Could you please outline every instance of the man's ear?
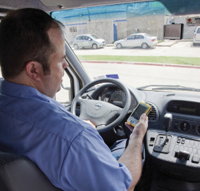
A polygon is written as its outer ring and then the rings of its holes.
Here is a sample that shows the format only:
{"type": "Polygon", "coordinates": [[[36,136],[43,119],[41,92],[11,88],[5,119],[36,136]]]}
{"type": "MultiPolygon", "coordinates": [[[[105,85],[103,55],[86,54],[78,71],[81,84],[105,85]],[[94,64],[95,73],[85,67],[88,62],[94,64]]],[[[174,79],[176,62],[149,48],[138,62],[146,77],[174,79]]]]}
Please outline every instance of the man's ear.
{"type": "Polygon", "coordinates": [[[31,61],[27,63],[25,68],[26,70],[27,75],[32,79],[38,81],[40,81],[43,74],[43,68],[41,64],[35,61],[31,61]]]}

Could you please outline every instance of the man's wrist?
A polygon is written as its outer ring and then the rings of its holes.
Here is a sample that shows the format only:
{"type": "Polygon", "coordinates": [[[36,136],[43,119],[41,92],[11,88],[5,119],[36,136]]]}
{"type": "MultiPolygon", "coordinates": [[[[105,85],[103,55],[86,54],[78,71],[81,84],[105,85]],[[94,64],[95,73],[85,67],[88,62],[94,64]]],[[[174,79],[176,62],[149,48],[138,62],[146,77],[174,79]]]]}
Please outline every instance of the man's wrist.
{"type": "Polygon", "coordinates": [[[131,145],[132,143],[135,144],[139,144],[137,143],[142,144],[143,143],[144,135],[135,133],[133,133],[131,134],[129,139],[131,140],[129,141],[131,145]]]}

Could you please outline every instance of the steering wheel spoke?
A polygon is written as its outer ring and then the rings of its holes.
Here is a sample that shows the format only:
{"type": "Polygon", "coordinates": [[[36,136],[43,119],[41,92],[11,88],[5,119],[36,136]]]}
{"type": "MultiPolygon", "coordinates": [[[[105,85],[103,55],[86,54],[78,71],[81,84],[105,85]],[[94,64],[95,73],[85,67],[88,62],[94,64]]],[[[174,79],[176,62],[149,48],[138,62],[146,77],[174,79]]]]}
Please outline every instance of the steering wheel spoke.
{"type": "Polygon", "coordinates": [[[121,115],[122,113],[123,112],[124,112],[123,108],[121,108],[119,107],[117,111],[117,115],[121,115]]]}
{"type": "Polygon", "coordinates": [[[96,126],[96,129],[99,130],[105,129],[106,125],[101,124],[101,125],[96,126]]]}

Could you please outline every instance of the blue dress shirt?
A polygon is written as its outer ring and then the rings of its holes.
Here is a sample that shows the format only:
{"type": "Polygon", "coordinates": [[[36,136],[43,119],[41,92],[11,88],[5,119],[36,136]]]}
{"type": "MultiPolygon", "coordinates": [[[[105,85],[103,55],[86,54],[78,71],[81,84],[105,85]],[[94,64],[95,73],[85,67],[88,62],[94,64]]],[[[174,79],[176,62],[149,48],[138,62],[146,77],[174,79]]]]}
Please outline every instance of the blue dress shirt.
{"type": "Polygon", "coordinates": [[[55,186],[63,190],[78,191],[126,191],[132,181],[130,172],[123,164],[119,163],[112,155],[110,150],[104,142],[98,132],[89,124],[83,121],[79,118],[66,111],[64,107],[53,99],[40,93],[35,88],[8,82],[0,79],[0,149],[4,151],[17,153],[26,157],[33,161],[44,173],[55,186]]]}

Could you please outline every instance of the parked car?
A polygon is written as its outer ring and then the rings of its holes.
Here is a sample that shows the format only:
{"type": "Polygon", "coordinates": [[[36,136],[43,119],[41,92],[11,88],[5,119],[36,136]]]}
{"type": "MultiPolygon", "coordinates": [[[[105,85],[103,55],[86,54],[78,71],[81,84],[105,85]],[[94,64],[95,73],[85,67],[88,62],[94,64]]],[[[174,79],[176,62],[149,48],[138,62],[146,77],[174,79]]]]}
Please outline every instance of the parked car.
{"type": "Polygon", "coordinates": [[[106,41],[103,39],[91,34],[82,34],[84,35],[79,35],[75,37],[73,44],[74,49],[85,48],[91,48],[95,49],[104,47],[106,45],[106,41]]]}
{"type": "Polygon", "coordinates": [[[200,26],[198,26],[195,30],[194,32],[193,43],[194,46],[198,44],[200,44],[200,26]]]}
{"type": "Polygon", "coordinates": [[[147,49],[149,47],[157,45],[158,41],[156,36],[152,36],[146,33],[135,33],[137,34],[132,34],[126,38],[121,40],[119,40],[114,43],[114,47],[119,49],[125,47],[142,47],[143,49],[147,49]]]}

